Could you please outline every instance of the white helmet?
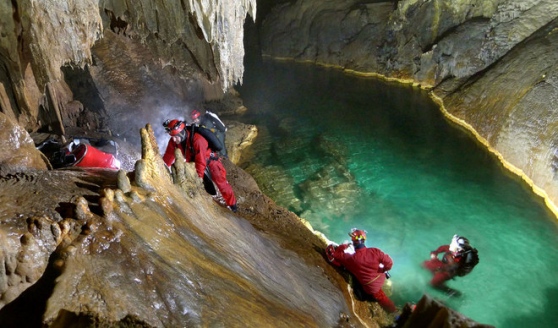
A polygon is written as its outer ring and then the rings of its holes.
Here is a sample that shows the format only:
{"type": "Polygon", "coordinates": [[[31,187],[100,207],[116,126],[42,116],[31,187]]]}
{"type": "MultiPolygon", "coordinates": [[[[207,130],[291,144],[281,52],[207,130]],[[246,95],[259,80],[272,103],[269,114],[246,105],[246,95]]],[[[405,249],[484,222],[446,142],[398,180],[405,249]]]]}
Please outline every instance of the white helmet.
{"type": "Polygon", "coordinates": [[[450,251],[455,252],[456,252],[460,251],[464,249],[464,246],[469,245],[469,240],[466,238],[455,234],[452,239],[451,243],[450,244],[450,251]]]}

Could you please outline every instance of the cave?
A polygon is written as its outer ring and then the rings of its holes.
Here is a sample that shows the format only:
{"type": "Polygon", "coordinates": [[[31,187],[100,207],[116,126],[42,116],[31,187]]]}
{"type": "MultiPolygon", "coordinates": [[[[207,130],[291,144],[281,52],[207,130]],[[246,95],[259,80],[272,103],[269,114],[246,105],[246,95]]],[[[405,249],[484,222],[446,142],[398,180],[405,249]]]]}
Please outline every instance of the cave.
{"type": "MultiPolygon", "coordinates": [[[[250,0],[217,2],[197,1],[69,1],[61,3],[12,0],[0,5],[0,143],[1,216],[0,327],[100,327],[240,326],[387,327],[398,323],[375,302],[356,298],[350,274],[329,264],[324,252],[330,240],[290,210],[276,204],[238,164],[258,134],[258,127],[238,118],[254,109],[244,105],[241,92],[247,60],[278,60],[332,68],[345,73],[420,88],[435,101],[444,117],[468,133],[548,208],[552,216],[557,214],[556,149],[558,115],[556,78],[558,6],[552,0],[526,4],[521,1],[380,1],[250,0]],[[168,137],[162,122],[172,118],[189,123],[191,110],[216,111],[226,124],[228,157],[221,161],[238,200],[237,213],[206,193],[196,168],[179,160],[167,167],[162,158],[168,137]],[[103,145],[113,149],[102,152],[114,160],[109,167],[78,167],[75,149],[101,149],[103,145]],[[40,148],[47,142],[59,146],[60,167],[53,168],[53,154],[46,155],[40,148]]],[[[399,314],[420,326],[486,327],[426,296],[414,306],[400,304],[399,314]]]]}

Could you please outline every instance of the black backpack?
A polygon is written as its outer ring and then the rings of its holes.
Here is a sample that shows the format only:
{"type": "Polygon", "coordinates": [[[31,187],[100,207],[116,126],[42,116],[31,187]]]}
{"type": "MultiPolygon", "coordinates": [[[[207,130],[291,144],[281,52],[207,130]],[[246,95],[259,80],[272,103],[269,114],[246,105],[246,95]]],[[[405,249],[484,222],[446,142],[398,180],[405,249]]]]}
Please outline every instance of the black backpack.
{"type": "Polygon", "coordinates": [[[216,114],[210,111],[206,111],[206,113],[204,116],[204,120],[200,123],[203,125],[207,125],[207,128],[211,129],[213,128],[223,133],[227,131],[227,129],[225,125],[216,114]]]}
{"type": "Polygon", "coordinates": [[[479,262],[479,259],[477,249],[473,248],[469,246],[466,250],[461,253],[461,259],[459,262],[459,267],[457,270],[457,275],[462,277],[470,273],[473,269],[479,262]]]}
{"type": "MultiPolygon", "coordinates": [[[[183,145],[184,149],[189,148],[191,156],[195,155],[193,142],[194,140],[194,134],[197,133],[207,140],[209,148],[214,152],[220,152],[223,148],[221,141],[208,129],[200,126],[194,125],[187,125],[186,127],[190,133],[190,138],[185,138],[183,141],[183,145]],[[189,144],[185,144],[189,140],[189,144]]],[[[194,157],[188,160],[190,161],[194,161],[194,157]]]]}

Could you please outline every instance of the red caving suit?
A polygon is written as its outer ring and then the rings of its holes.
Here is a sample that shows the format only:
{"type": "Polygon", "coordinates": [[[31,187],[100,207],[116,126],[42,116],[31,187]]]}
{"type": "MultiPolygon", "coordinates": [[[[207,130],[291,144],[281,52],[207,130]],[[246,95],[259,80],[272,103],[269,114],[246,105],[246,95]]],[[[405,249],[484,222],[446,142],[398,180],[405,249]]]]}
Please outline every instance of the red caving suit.
{"type": "Polygon", "coordinates": [[[427,269],[433,273],[433,277],[431,281],[431,285],[435,287],[439,287],[443,285],[446,281],[452,279],[457,274],[457,270],[459,266],[459,262],[462,258],[460,252],[455,253],[455,254],[450,251],[450,245],[442,245],[437,249],[430,253],[436,256],[436,257],[427,261],[423,262],[423,266],[427,269]],[[444,253],[442,260],[438,259],[437,257],[439,253],[444,253]]]}
{"type": "Polygon", "coordinates": [[[383,291],[382,287],[386,278],[385,273],[392,268],[393,262],[389,256],[377,248],[372,248],[362,247],[355,249],[355,254],[350,254],[343,252],[349,245],[343,244],[335,248],[333,255],[334,261],[331,262],[336,265],[340,265],[344,267],[354,275],[360,283],[367,294],[372,295],[385,310],[391,313],[396,312],[396,308],[394,304],[383,291]],[[383,269],[378,265],[383,264],[383,269]]]}
{"type": "Polygon", "coordinates": [[[192,157],[195,163],[195,167],[199,177],[203,178],[206,167],[208,165],[212,180],[219,190],[225,201],[228,206],[236,205],[236,199],[232,188],[226,178],[226,171],[220,159],[210,158],[212,151],[209,147],[206,139],[197,133],[194,133],[193,148],[195,154],[191,154],[190,146],[185,150],[183,145],[190,145],[190,139],[189,141],[191,131],[186,130],[186,141],[179,144],[175,143],[172,138],[169,141],[163,159],[166,165],[170,167],[175,162],[175,149],[179,147],[187,162],[191,162],[192,157]]]}

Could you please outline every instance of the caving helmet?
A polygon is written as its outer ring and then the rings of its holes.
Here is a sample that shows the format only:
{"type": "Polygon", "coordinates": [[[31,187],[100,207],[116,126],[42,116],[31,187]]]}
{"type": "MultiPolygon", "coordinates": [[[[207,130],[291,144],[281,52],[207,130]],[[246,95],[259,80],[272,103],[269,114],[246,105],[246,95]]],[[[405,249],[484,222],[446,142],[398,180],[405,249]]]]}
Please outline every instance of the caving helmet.
{"type": "Polygon", "coordinates": [[[455,234],[452,239],[449,249],[453,252],[457,252],[462,250],[467,246],[469,245],[469,240],[466,238],[455,234]]]}
{"type": "Polygon", "coordinates": [[[193,109],[195,110],[192,110],[191,115],[191,119],[194,120],[195,120],[200,117],[201,113],[197,110],[193,109]]]}
{"type": "Polygon", "coordinates": [[[166,120],[163,124],[164,127],[167,133],[172,136],[175,136],[181,133],[184,129],[186,125],[184,122],[177,119],[172,119],[174,120],[166,120]]]}
{"type": "Polygon", "coordinates": [[[353,243],[353,244],[357,244],[364,243],[366,239],[366,233],[368,233],[364,230],[360,230],[355,228],[352,228],[350,233],[348,235],[350,236],[353,243]]]}

